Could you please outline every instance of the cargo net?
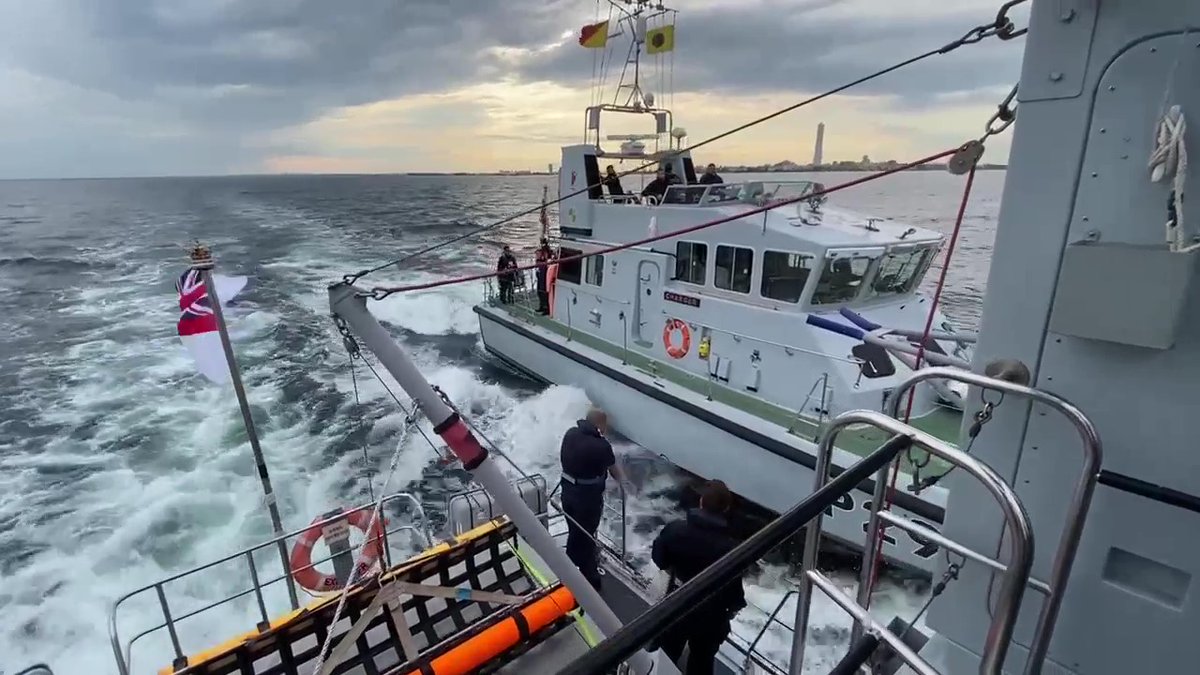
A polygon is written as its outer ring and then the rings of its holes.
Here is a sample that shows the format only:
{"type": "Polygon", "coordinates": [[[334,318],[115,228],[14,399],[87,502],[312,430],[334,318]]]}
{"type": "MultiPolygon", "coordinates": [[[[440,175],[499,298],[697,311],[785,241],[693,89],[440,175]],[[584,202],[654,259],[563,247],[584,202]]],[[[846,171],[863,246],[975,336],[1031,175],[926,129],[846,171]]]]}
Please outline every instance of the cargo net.
{"type": "MultiPolygon", "coordinates": [[[[568,612],[577,606],[559,583],[541,589],[526,573],[512,547],[516,545],[516,526],[506,521],[434,555],[408,563],[348,593],[344,613],[334,627],[333,652],[323,670],[331,675],[390,675],[444,672],[440,664],[481,657],[468,641],[508,621],[517,639],[496,649],[494,640],[487,640],[493,647],[482,667],[471,668],[471,672],[492,672],[574,622],[568,612]],[[395,582],[520,596],[521,604],[491,603],[470,598],[461,590],[456,597],[434,597],[406,594],[384,604],[345,653],[340,654],[346,634],[372,606],[378,594],[395,582]],[[527,622],[525,612],[539,603],[552,602],[557,606],[550,621],[527,622]],[[405,641],[416,658],[405,656],[405,641]],[[456,650],[473,653],[454,655],[456,650]]],[[[312,675],[337,604],[335,597],[214,656],[191,660],[196,665],[165,669],[159,672],[193,675],[312,675]]]]}

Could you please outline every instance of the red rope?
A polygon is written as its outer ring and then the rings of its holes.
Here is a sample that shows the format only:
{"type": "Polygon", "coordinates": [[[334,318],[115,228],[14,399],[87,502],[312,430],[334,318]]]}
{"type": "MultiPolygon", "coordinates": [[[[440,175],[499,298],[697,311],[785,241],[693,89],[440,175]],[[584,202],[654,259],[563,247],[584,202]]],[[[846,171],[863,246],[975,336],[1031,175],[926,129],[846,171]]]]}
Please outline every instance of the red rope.
{"type": "MultiPolygon", "coordinates": [[[[915,360],[915,370],[920,368],[936,311],[939,304],[950,264],[961,229],[970,195],[972,190],[976,169],[974,164],[968,173],[962,198],[948,245],[946,254],[929,310],[915,360]]],[[[882,547],[886,529],[885,523],[879,530],[876,545],[876,555],[872,562],[870,581],[870,588],[872,591],[877,580],[883,558],[882,547]]],[[[886,498],[885,509],[890,507],[894,498],[901,460],[898,456],[893,466],[886,498]]],[[[914,402],[915,388],[909,390],[904,419],[905,424],[909,422],[914,402]]]]}
{"type": "MultiPolygon", "coordinates": [[[[791,198],[675,231],[568,257],[557,259],[557,263],[570,262],[681,236],[799,202],[830,194],[880,178],[932,162],[957,153],[961,148],[955,147],[900,166],[839,184],[810,194],[791,198]]],[[[424,283],[393,287],[378,287],[372,290],[370,295],[376,300],[395,293],[425,290],[490,278],[509,273],[544,267],[546,263],[536,263],[508,269],[424,283]]]]}

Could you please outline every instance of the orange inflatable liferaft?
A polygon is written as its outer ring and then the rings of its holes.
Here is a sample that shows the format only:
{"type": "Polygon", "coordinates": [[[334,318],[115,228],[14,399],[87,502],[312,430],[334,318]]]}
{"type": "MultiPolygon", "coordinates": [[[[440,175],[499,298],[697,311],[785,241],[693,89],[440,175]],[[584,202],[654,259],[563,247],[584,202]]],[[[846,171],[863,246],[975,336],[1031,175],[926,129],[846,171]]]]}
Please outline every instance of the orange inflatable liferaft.
{"type": "Polygon", "coordinates": [[[549,316],[553,317],[555,296],[555,287],[558,274],[558,264],[554,263],[547,266],[547,284],[548,300],[549,316]]]}
{"type": "MultiPolygon", "coordinates": [[[[305,589],[316,592],[322,592],[339,590],[345,586],[335,576],[323,574],[314,567],[312,561],[312,550],[315,543],[323,537],[324,530],[318,523],[329,520],[330,516],[326,515],[315,518],[310,527],[299,535],[290,555],[290,571],[296,582],[305,589]]],[[[371,522],[373,511],[368,508],[345,514],[346,521],[364,533],[368,540],[355,569],[354,578],[360,580],[365,578],[382,556],[385,524],[384,518],[381,514],[372,526],[371,522]]]]}
{"type": "Polygon", "coordinates": [[[515,612],[520,614],[526,629],[522,631],[514,615],[510,615],[428,662],[427,669],[415,669],[405,675],[423,675],[429,672],[439,675],[464,675],[474,672],[523,640],[536,633],[576,608],[576,602],[567,587],[562,586],[515,612]]]}
{"type": "Polygon", "coordinates": [[[676,359],[682,358],[689,352],[691,340],[690,330],[686,322],[679,319],[672,318],[667,320],[663,333],[663,343],[668,355],[676,359]],[[675,343],[674,336],[674,332],[678,332],[682,335],[679,344],[675,343]]]}

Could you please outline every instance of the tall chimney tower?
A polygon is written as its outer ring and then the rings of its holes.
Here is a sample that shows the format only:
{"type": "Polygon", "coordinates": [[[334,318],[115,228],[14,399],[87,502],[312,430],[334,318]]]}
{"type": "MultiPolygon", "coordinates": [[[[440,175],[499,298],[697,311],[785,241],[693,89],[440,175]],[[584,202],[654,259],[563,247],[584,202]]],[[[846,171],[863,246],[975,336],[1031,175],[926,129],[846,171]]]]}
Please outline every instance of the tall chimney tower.
{"type": "Polygon", "coordinates": [[[813,160],[813,166],[820,166],[823,162],[823,145],[825,128],[825,124],[822,122],[817,125],[816,139],[813,160]]]}

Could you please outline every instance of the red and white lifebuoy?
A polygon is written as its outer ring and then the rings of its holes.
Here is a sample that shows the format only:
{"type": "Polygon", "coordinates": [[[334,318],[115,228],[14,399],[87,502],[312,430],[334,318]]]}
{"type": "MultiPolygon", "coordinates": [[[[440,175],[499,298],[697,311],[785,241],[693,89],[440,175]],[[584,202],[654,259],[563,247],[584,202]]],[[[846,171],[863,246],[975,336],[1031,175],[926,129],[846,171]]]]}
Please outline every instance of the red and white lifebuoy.
{"type": "Polygon", "coordinates": [[[691,340],[690,330],[686,322],[679,319],[672,318],[667,320],[663,333],[663,343],[667,353],[671,357],[677,359],[683,358],[689,352],[691,340]],[[674,335],[675,331],[681,333],[681,339],[679,344],[675,344],[674,335]]]}
{"type": "MultiPolygon", "coordinates": [[[[327,523],[323,526],[317,524],[329,520],[329,514],[315,518],[310,527],[299,535],[290,555],[290,571],[296,582],[305,589],[316,592],[323,592],[339,590],[345,586],[334,576],[323,574],[312,565],[312,551],[314,544],[324,536],[325,528],[341,522],[327,523]]],[[[371,528],[372,509],[368,508],[345,514],[345,521],[360,530],[367,538],[367,542],[355,569],[355,578],[360,580],[365,578],[382,557],[383,549],[385,520],[381,514],[371,528]]]]}

